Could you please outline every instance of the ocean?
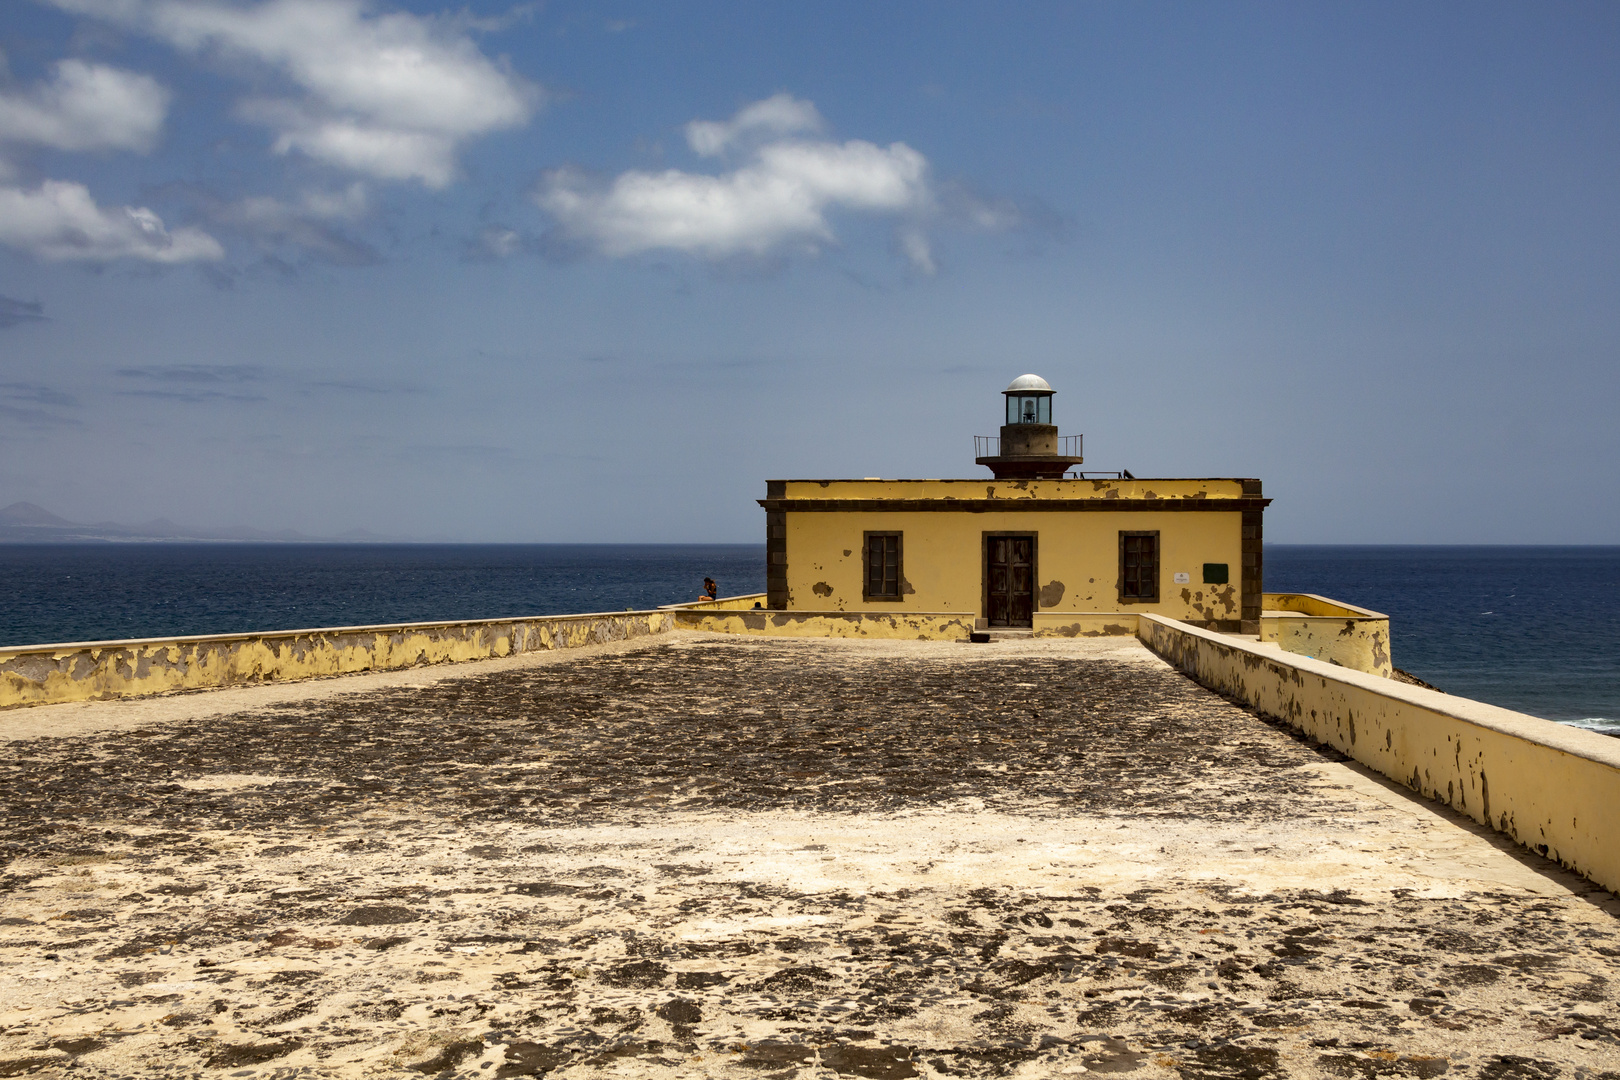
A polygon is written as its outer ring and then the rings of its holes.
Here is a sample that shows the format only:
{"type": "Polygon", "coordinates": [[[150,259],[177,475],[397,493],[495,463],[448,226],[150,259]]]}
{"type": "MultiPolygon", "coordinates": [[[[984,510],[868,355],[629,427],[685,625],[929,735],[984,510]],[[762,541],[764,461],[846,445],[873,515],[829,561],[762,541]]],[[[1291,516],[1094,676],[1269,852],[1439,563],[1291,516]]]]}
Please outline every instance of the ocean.
{"type": "Polygon", "coordinates": [[[261,631],[423,621],[443,621],[645,609],[699,598],[705,576],[715,578],[723,596],[764,591],[764,545],[555,545],[156,543],[100,543],[51,545],[0,545],[0,644],[16,644],[261,631]]]}
{"type": "MultiPolygon", "coordinates": [[[[705,576],[716,578],[723,596],[764,591],[763,545],[398,545],[102,543],[0,546],[0,644],[10,645],[637,609],[695,599],[705,576]]],[[[1446,691],[1560,721],[1620,735],[1620,547],[1392,547],[1267,545],[1265,587],[1270,591],[1312,592],[1385,612],[1392,620],[1392,654],[1395,665],[1446,691]]]]}

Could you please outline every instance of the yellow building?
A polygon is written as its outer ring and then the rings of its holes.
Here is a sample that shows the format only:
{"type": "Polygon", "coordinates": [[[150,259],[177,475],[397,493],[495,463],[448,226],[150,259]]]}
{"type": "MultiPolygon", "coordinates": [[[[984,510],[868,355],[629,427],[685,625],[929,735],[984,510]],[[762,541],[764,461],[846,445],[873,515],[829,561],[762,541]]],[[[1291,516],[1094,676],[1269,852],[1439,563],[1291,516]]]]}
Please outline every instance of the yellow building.
{"type": "Polygon", "coordinates": [[[994,474],[989,480],[774,480],[767,483],[767,608],[778,610],[971,613],[978,629],[1073,632],[1110,614],[1150,612],[1226,632],[1259,633],[1262,601],[1262,516],[1267,500],[1257,479],[1145,479],[1122,473],[1072,473],[1083,461],[1079,436],[1060,438],[1051,420],[1052,388],[1041,378],[1026,374],[1005,390],[1007,415],[999,437],[978,437],[977,460],[994,474]]]}

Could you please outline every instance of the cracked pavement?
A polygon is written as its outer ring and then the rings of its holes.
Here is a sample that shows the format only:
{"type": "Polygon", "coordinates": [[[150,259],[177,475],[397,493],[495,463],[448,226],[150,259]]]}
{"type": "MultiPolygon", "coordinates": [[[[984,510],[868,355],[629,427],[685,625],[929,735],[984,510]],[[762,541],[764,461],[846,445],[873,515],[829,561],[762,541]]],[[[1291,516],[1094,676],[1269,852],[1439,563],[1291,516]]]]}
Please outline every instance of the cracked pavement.
{"type": "Polygon", "coordinates": [[[1130,639],[952,643],[764,639],[678,632],[621,646],[404,673],[0,714],[0,1021],[0,1076],[414,1076],[1039,1077],[1104,1072],[1142,1077],[1620,1077],[1620,906],[1611,895],[1197,687],[1130,639]]]}

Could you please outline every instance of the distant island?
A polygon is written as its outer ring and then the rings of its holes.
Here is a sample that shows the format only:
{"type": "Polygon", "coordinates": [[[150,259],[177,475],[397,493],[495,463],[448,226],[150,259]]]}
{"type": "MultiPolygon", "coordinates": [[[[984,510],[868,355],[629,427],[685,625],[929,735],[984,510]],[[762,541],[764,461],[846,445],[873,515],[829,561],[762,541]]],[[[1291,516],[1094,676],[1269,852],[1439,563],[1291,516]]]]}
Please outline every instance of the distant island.
{"type": "Polygon", "coordinates": [[[184,526],[164,518],[134,525],[106,522],[83,524],[68,521],[33,503],[18,501],[0,509],[0,543],[117,542],[190,541],[195,542],[362,543],[387,542],[395,539],[359,529],[328,537],[309,536],[294,530],[265,530],[243,527],[205,529],[184,526]]]}

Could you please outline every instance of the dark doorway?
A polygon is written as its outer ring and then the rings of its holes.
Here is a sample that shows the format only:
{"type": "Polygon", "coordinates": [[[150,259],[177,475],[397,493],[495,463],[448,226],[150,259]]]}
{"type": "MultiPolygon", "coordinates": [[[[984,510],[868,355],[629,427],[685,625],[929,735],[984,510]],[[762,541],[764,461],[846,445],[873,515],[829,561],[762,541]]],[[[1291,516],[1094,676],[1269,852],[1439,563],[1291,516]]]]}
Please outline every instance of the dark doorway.
{"type": "Polygon", "coordinates": [[[1035,537],[1031,535],[987,535],[986,540],[986,616],[989,627],[1033,627],[1035,570],[1035,537]]]}

